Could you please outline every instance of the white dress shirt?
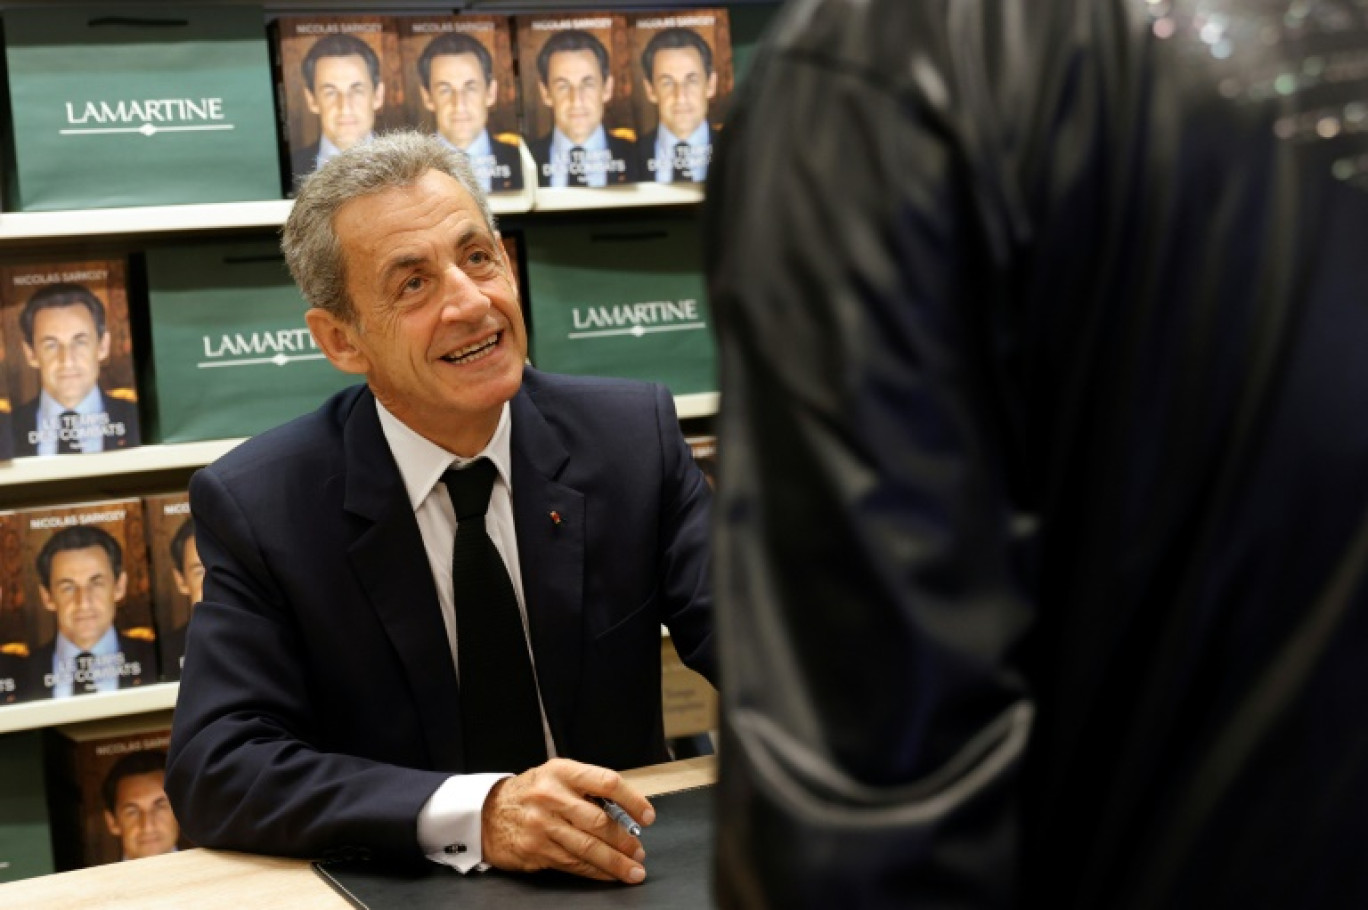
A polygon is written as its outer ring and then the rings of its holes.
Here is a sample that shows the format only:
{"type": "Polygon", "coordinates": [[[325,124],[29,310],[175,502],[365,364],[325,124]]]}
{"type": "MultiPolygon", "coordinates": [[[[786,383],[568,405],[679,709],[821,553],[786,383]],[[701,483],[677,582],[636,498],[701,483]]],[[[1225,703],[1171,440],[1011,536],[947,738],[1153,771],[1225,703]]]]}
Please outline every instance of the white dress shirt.
{"type": "MultiPolygon", "coordinates": [[[[455,456],[418,434],[375,401],[382,429],[400,471],[421,535],[430,566],[452,658],[459,679],[457,636],[451,567],[457,520],[440,475],[450,467],[461,467],[476,459],[455,456]]],[[[505,773],[458,774],[448,778],[423,807],[418,816],[418,841],[428,858],[463,872],[482,871],[481,811],[489,791],[497,781],[513,775],[505,773]]],[[[487,457],[498,469],[485,519],[486,531],[502,557],[514,588],[526,636],[528,629],[512,506],[511,475],[511,408],[505,403],[492,439],[478,457],[487,457]]],[[[538,684],[538,698],[548,757],[556,755],[538,684]]],[[[453,722],[459,717],[460,705],[451,705],[453,722]]]]}

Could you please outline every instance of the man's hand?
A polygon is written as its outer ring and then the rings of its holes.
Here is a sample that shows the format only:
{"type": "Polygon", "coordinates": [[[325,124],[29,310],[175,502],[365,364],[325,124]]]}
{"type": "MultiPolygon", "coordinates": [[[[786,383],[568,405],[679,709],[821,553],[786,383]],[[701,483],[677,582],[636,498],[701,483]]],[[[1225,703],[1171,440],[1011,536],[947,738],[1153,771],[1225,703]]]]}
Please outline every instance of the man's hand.
{"type": "Polygon", "coordinates": [[[496,868],[513,871],[554,869],[594,879],[638,883],[645,879],[643,846],[586,797],[600,797],[614,800],[643,826],[653,823],[655,815],[649,802],[612,770],[563,759],[553,759],[516,777],[502,780],[491,789],[482,810],[482,851],[484,861],[496,868]]]}

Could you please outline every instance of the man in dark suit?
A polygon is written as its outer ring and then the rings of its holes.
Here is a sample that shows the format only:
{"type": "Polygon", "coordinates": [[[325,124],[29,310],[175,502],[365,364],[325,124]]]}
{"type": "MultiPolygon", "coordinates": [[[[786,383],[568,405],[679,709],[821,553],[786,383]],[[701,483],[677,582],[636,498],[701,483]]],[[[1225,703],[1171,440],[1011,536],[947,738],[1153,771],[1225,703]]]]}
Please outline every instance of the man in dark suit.
{"type": "Polygon", "coordinates": [[[118,604],[125,596],[128,580],[124,570],[122,546],[105,530],[94,525],[79,525],[60,529],[45,542],[35,561],[42,607],[55,614],[58,632],[53,640],[35,650],[30,660],[31,684],[25,696],[57,698],[133,687],[156,679],[155,645],[151,642],[125,636],[113,626],[118,604]]]}
{"type": "Polygon", "coordinates": [[[29,365],[39,372],[40,394],[15,408],[13,424],[15,454],[21,456],[105,451],[139,444],[137,404],[111,396],[98,386],[101,364],[110,357],[111,343],[104,303],[85,286],[69,283],[55,283],[42,287],[30,297],[19,317],[24,352],[29,365]]]}
{"type": "Polygon", "coordinates": [[[434,113],[438,136],[451,147],[467,154],[482,189],[486,192],[516,190],[522,187],[522,171],[518,146],[490,135],[487,128],[489,112],[497,101],[498,83],[494,75],[492,56],[483,43],[468,34],[451,31],[437,36],[425,46],[417,61],[421,100],[426,109],[434,113]]]}
{"type": "Polygon", "coordinates": [[[602,123],[605,107],[613,92],[613,80],[608,52],[600,40],[591,33],[574,28],[553,33],[540,50],[537,57],[540,97],[553,114],[553,128],[547,135],[529,140],[529,148],[537,164],[539,187],[587,186],[598,187],[634,182],[637,178],[633,143],[607,131],[602,123]]]}
{"type": "Polygon", "coordinates": [[[645,877],[640,844],[584,797],[613,798],[638,820],[652,820],[650,805],[612,770],[666,759],[660,703],[659,626],[666,624],[684,661],[713,679],[707,533],[709,490],[680,433],[670,394],[658,385],[548,375],[525,367],[526,334],[516,290],[488,207],[465,158],[429,136],[411,132],[386,135],[341,155],[305,184],[283,231],[287,262],[311,307],[305,316],[319,345],[338,368],[366,376],[367,385],[335,394],[320,410],[252,439],[195,476],[189,489],[206,589],[190,629],[166,784],[186,833],[201,845],[295,855],[369,855],[432,859],[458,868],[555,869],[632,883],[645,877]],[[481,581],[472,580],[470,546],[481,547],[481,581]],[[469,493],[469,478],[484,478],[478,497],[469,493]]]}
{"type": "Polygon", "coordinates": [[[718,79],[714,69],[712,49],[696,31],[681,27],[669,27],[656,32],[643,50],[641,60],[646,95],[658,112],[657,127],[644,134],[638,142],[639,167],[642,174],[658,183],[703,182],[712,153],[712,131],[707,117],[710,102],[716,95],[718,79]]]}
{"type": "Polygon", "coordinates": [[[339,152],[369,139],[373,134],[377,114],[384,105],[385,89],[378,55],[365,41],[351,34],[331,34],[312,44],[300,66],[308,110],[319,117],[320,139],[310,145],[293,150],[291,157],[292,178],[296,183],[339,152]]]}

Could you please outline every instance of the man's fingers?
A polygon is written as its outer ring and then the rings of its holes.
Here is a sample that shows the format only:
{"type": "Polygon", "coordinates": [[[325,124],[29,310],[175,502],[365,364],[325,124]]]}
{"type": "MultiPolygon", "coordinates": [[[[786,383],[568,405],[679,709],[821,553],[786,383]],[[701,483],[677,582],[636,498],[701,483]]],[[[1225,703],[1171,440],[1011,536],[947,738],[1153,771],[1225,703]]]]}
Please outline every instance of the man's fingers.
{"type": "Polygon", "coordinates": [[[575,827],[583,831],[590,832],[625,856],[636,858],[638,851],[645,855],[640,841],[631,835],[596,804],[587,799],[582,798],[567,806],[561,812],[563,818],[575,827]]]}
{"type": "Polygon", "coordinates": [[[613,800],[640,824],[649,825],[654,822],[655,815],[653,807],[636,789],[622,779],[620,774],[610,769],[565,760],[566,767],[557,769],[567,785],[586,795],[613,800]]]}
{"type": "Polygon", "coordinates": [[[567,873],[583,877],[604,881],[615,881],[614,877],[602,870],[580,859],[558,844],[551,842],[547,846],[545,857],[546,861],[546,868],[551,868],[567,873]]]}
{"type": "Polygon", "coordinates": [[[646,875],[644,867],[627,857],[593,834],[570,825],[554,827],[549,833],[554,842],[589,866],[599,870],[610,878],[633,884],[643,881],[646,875]]]}

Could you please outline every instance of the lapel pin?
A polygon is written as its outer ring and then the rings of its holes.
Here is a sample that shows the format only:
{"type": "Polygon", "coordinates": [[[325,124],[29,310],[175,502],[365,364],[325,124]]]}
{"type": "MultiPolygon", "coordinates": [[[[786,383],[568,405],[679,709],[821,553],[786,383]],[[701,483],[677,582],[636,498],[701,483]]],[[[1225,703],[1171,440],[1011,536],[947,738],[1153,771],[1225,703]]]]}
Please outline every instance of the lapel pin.
{"type": "Polygon", "coordinates": [[[554,526],[559,526],[562,522],[562,518],[558,511],[553,510],[548,514],[554,526]]]}

